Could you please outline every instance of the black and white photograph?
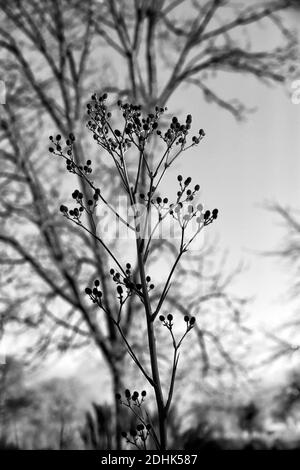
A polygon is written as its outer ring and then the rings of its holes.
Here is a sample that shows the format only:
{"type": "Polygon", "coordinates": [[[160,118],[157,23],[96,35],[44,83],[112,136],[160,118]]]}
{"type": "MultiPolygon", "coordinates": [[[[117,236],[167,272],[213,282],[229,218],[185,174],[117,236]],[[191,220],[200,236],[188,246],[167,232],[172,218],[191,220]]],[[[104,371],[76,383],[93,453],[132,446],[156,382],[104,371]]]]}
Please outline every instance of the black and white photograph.
{"type": "MultiPolygon", "coordinates": [[[[19,455],[22,451],[88,451],[77,455],[94,455],[97,465],[135,467],[139,464],[200,465],[203,452],[258,451],[300,450],[300,0],[0,0],[0,451],[0,457],[19,455]]],[[[55,453],[57,461],[67,452],[55,453]]]]}

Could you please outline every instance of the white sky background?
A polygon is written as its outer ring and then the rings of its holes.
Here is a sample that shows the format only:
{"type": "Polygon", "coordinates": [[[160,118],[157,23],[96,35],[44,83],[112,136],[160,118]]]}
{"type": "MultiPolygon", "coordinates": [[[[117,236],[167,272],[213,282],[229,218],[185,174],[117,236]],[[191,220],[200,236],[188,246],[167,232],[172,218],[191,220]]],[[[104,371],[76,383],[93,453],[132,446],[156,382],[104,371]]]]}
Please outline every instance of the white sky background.
{"type": "Polygon", "coordinates": [[[257,83],[254,79],[243,77],[236,81],[230,77],[221,84],[228,90],[232,84],[232,96],[237,94],[249,104],[259,106],[257,111],[249,116],[245,123],[239,124],[224,111],[214,105],[201,103],[195,99],[192,90],[185,90],[183,100],[194,119],[206,132],[206,137],[198,148],[183,156],[179,169],[185,176],[192,175],[195,182],[199,182],[202,188],[203,199],[208,208],[219,207],[220,216],[211,231],[219,233],[219,247],[229,249],[229,258],[234,265],[242,258],[250,268],[240,278],[240,290],[258,297],[256,304],[262,315],[268,315],[277,302],[279,293],[284,291],[286,280],[281,266],[274,260],[258,256],[256,253],[277,247],[283,233],[278,226],[278,219],[270,212],[263,209],[262,205],[267,202],[275,202],[296,207],[300,201],[299,169],[300,143],[299,133],[300,125],[300,106],[292,104],[282,90],[266,88],[257,83]],[[239,82],[241,87],[234,88],[239,82]]]}
{"type": "MultiPolygon", "coordinates": [[[[274,258],[261,257],[257,253],[277,248],[284,232],[278,223],[278,217],[261,207],[268,202],[274,202],[300,209],[300,105],[292,104],[290,82],[283,86],[266,87],[255,79],[244,74],[237,75],[223,73],[216,76],[214,89],[221,97],[238,98],[250,108],[258,108],[255,112],[250,114],[245,122],[239,123],[227,112],[216,105],[204,102],[196,88],[188,87],[182,88],[168,104],[169,110],[178,107],[180,116],[191,112],[195,127],[203,127],[206,132],[206,137],[199,146],[184,155],[178,167],[185,176],[193,176],[193,181],[201,185],[203,200],[208,208],[219,207],[220,215],[215,225],[207,228],[213,233],[218,233],[219,248],[229,250],[229,262],[233,266],[243,259],[248,269],[239,277],[236,287],[240,293],[256,297],[250,311],[256,323],[264,322],[270,327],[273,321],[277,323],[291,313],[292,307],[283,301],[288,287],[288,274],[274,258]]],[[[255,27],[256,48],[273,46],[277,38],[274,34],[274,29],[255,27]]],[[[298,29],[300,24],[300,13],[289,17],[288,26],[298,29]]]]}

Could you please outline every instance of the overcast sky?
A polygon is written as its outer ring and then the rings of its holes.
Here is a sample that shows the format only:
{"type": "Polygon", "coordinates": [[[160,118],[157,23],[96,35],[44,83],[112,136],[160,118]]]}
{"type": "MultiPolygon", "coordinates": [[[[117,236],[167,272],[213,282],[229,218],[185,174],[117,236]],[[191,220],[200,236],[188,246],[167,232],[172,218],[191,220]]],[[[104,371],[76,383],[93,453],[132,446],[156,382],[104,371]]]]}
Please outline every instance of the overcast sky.
{"type": "MultiPolygon", "coordinates": [[[[242,123],[238,123],[228,113],[216,105],[204,102],[197,90],[190,87],[180,90],[168,104],[169,109],[178,108],[182,114],[190,112],[193,116],[194,125],[205,129],[206,135],[200,146],[184,155],[176,170],[192,176],[202,186],[202,197],[208,207],[219,207],[220,215],[216,225],[210,227],[213,234],[218,233],[220,248],[229,250],[229,257],[232,267],[240,260],[244,260],[248,268],[238,280],[237,287],[241,293],[256,297],[251,310],[257,322],[266,322],[270,327],[270,318],[277,322],[291,313],[292,306],[282,301],[288,287],[288,273],[272,258],[261,257],[257,253],[278,247],[284,232],[278,223],[278,217],[262,208],[265,203],[275,202],[300,209],[300,187],[299,183],[300,157],[300,106],[292,103],[290,82],[281,87],[266,87],[255,79],[245,75],[237,75],[221,73],[215,80],[215,88],[222,97],[238,98],[251,108],[258,108],[242,123]]],[[[278,41],[273,29],[266,27],[255,29],[256,46],[270,47],[278,41]]],[[[291,15],[289,25],[295,27],[299,26],[300,15],[291,15]]]]}

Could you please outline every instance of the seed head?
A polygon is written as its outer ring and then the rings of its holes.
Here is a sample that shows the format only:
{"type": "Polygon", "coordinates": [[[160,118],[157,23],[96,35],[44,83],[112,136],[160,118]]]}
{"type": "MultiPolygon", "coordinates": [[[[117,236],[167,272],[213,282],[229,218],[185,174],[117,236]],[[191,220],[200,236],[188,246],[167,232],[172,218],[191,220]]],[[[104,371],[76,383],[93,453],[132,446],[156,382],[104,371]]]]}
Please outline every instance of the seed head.
{"type": "Polygon", "coordinates": [[[212,213],[213,219],[216,219],[218,215],[218,209],[213,209],[212,213]]]}
{"type": "Polygon", "coordinates": [[[209,210],[207,210],[204,215],[204,220],[208,220],[210,216],[210,214],[211,214],[209,210]]]}
{"type": "Polygon", "coordinates": [[[118,294],[122,295],[123,293],[123,289],[121,285],[119,285],[118,284],[117,289],[118,294]]]}
{"type": "Polygon", "coordinates": [[[60,207],[60,211],[63,213],[67,213],[68,212],[68,208],[64,205],[61,205],[60,207]]]}

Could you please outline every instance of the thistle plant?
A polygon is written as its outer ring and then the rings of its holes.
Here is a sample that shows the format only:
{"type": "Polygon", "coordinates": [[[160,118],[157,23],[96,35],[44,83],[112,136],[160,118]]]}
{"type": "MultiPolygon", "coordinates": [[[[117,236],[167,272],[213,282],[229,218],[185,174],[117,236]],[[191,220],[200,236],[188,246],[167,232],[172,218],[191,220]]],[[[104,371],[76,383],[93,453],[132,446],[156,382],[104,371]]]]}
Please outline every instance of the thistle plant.
{"type": "Polygon", "coordinates": [[[70,208],[61,204],[60,211],[64,217],[90,234],[102,247],[111,259],[113,266],[110,271],[112,286],[113,284],[118,307],[114,313],[108,310],[105,296],[101,289],[100,281],[96,278],[92,285],[86,286],[85,293],[112,321],[130,356],[154,392],[159,425],[157,431],[152,425],[150,417],[144,405],[146,392],[131,392],[127,388],[123,397],[119,392],[117,398],[122,406],[128,407],[137,418],[137,429],[124,430],[122,434],[125,440],[140,449],[146,449],[148,440],[152,439],[157,449],[162,450],[167,449],[167,419],[172,401],[181,344],[195,325],[196,318],[187,316],[183,318],[182,334],[178,339],[174,328],[174,313],[162,311],[178,264],[183,255],[188,251],[193,241],[205,227],[212,223],[218,217],[218,209],[204,210],[203,205],[195,203],[200,190],[200,184],[192,185],[192,178],[178,175],[178,191],[173,201],[161,196],[160,189],[164,176],[173,163],[187,150],[199,144],[205,136],[204,130],[200,129],[197,135],[190,137],[192,116],[188,115],[182,124],[175,115],[166,127],[166,109],[156,106],[152,113],[143,114],[141,106],[118,101],[117,107],[121,116],[122,126],[116,129],[113,124],[112,107],[107,105],[107,94],[99,95],[93,94],[87,106],[88,121],[87,126],[96,142],[110,157],[118,174],[122,194],[126,199],[133,214],[133,222],[118,212],[112,202],[106,201],[104,189],[98,187],[92,176],[93,172],[92,160],[87,159],[84,163],[76,161],[74,150],[77,144],[73,132],[64,140],[61,135],[50,136],[51,145],[49,151],[53,154],[64,159],[67,171],[79,177],[90,196],[86,197],[78,188],[72,194],[75,206],[70,208]],[[156,288],[148,274],[149,260],[155,237],[161,226],[168,219],[179,228],[179,239],[172,241],[178,253],[168,274],[163,288],[154,302],[153,293],[156,288]],[[136,258],[124,264],[115,252],[116,246],[112,247],[96,228],[97,208],[107,207],[115,219],[134,234],[134,239],[136,258]],[[142,362],[121,325],[122,313],[127,300],[134,295],[144,312],[144,320],[147,333],[147,341],[150,363],[149,370],[142,362]],[[171,338],[173,349],[172,369],[168,389],[163,390],[158,362],[155,328],[155,322],[167,329],[171,338]],[[152,143],[158,140],[160,150],[158,158],[154,158],[150,150],[152,143]],[[157,217],[153,221],[153,209],[157,217]],[[192,223],[193,231],[189,230],[192,223]]]}

